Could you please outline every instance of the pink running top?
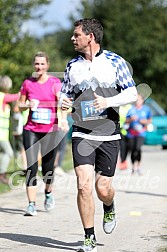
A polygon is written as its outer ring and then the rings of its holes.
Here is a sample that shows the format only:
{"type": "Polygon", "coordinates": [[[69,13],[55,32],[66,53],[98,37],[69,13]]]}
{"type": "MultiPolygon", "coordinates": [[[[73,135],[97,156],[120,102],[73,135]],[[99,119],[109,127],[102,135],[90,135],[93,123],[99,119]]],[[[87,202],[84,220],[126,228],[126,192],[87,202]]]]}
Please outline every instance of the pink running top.
{"type": "Polygon", "coordinates": [[[58,102],[57,93],[60,92],[61,87],[61,83],[60,79],[57,78],[52,76],[49,76],[48,80],[44,83],[42,84],[37,82],[35,78],[26,79],[23,83],[20,91],[21,95],[25,95],[27,100],[35,99],[39,100],[39,103],[37,108],[35,111],[29,110],[29,113],[27,122],[24,127],[24,129],[29,130],[35,132],[39,132],[44,133],[48,132],[57,131],[58,129],[58,125],[57,110],[58,102]]]}

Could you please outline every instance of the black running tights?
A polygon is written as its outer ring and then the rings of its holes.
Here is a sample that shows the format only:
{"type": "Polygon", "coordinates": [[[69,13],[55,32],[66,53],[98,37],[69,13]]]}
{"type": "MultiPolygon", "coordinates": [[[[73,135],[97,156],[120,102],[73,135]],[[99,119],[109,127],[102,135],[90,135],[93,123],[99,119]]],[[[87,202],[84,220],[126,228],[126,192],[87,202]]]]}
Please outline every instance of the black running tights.
{"type": "Polygon", "coordinates": [[[141,160],[141,148],[144,143],[144,137],[138,136],[137,137],[131,138],[129,138],[128,143],[129,141],[129,146],[131,153],[131,161],[133,165],[135,161],[136,161],[140,162],[141,160]]]}
{"type": "Polygon", "coordinates": [[[23,142],[25,150],[26,150],[27,166],[26,185],[29,186],[36,186],[37,182],[37,178],[36,177],[38,169],[38,158],[39,152],[40,150],[42,161],[42,171],[43,179],[46,184],[50,184],[53,182],[54,164],[56,154],[57,150],[56,141],[56,132],[45,133],[41,133],[33,132],[28,130],[24,130],[23,133],[23,142]]]}

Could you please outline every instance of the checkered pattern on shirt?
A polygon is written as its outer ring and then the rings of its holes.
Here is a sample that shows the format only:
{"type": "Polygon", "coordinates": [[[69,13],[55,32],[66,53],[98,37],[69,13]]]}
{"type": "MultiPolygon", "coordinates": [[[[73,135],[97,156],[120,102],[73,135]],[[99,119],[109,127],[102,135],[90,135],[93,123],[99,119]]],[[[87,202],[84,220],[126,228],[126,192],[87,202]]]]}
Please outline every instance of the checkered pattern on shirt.
{"type": "Polygon", "coordinates": [[[135,86],[135,83],[132,77],[128,67],[125,60],[120,56],[112,52],[105,50],[103,52],[105,55],[107,59],[111,60],[111,65],[117,69],[117,83],[121,88],[123,90],[129,87],[135,86]]]}
{"type": "MultiPolygon", "coordinates": [[[[131,75],[128,67],[125,60],[120,56],[112,52],[104,49],[102,53],[105,55],[106,59],[110,61],[111,63],[111,67],[117,69],[115,70],[116,74],[116,81],[115,79],[116,85],[118,85],[122,91],[123,90],[124,90],[135,85],[135,83],[131,75]]],[[[74,64],[78,61],[84,61],[85,59],[81,56],[77,56],[68,63],[64,74],[64,78],[62,87],[61,92],[66,94],[69,95],[72,93],[73,93],[73,83],[71,83],[70,78],[70,70],[73,64],[74,64]]],[[[100,55],[96,57],[99,57],[99,61],[101,53],[100,55]]]]}

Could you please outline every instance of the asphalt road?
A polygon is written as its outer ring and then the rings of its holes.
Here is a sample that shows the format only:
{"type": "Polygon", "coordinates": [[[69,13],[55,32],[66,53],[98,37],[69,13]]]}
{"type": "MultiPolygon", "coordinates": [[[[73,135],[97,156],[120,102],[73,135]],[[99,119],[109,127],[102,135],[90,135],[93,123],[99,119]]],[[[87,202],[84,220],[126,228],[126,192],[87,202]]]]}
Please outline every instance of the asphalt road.
{"type": "MultiPolygon", "coordinates": [[[[102,204],[97,199],[95,194],[96,211],[95,216],[95,227],[98,244],[98,252],[163,252],[167,251],[167,185],[166,181],[167,177],[167,150],[162,150],[158,147],[143,147],[143,176],[135,175],[130,175],[130,169],[123,171],[117,170],[114,181],[116,192],[115,200],[116,204],[117,222],[117,227],[111,235],[104,234],[102,227],[102,204]]],[[[0,251],[25,252],[53,252],[75,251],[77,247],[81,244],[84,235],[76,203],[76,179],[74,173],[71,172],[62,177],[56,176],[54,186],[54,192],[56,203],[55,209],[48,213],[44,209],[43,205],[44,199],[44,190],[42,182],[39,180],[37,200],[37,205],[38,215],[33,217],[27,217],[23,216],[27,204],[27,200],[25,192],[25,187],[22,181],[18,181],[18,185],[10,192],[0,196],[0,251]]]]}

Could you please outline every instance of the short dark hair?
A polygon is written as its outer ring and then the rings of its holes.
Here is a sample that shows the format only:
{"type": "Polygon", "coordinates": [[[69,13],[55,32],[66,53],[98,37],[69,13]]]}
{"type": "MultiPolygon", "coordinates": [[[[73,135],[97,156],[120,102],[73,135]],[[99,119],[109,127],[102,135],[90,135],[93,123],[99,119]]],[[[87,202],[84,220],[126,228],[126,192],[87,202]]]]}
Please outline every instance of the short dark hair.
{"type": "Polygon", "coordinates": [[[103,27],[101,23],[100,24],[99,20],[91,18],[83,18],[85,19],[81,19],[74,22],[74,26],[76,27],[78,26],[82,26],[82,31],[87,35],[91,33],[93,33],[95,38],[95,42],[99,44],[101,44],[103,37],[103,27]]]}

